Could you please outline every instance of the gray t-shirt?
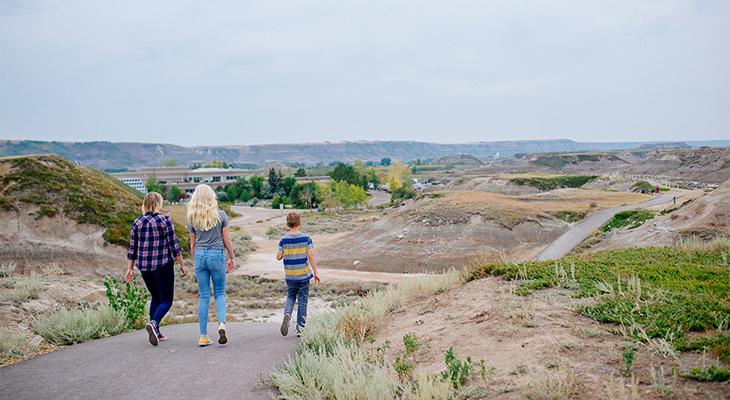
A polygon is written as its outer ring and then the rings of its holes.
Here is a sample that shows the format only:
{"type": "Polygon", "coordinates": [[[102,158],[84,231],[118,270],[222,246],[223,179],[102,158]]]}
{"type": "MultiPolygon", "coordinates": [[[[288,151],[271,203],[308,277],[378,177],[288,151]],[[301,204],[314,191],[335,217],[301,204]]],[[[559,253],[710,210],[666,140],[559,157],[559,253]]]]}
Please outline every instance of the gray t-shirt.
{"type": "Polygon", "coordinates": [[[223,211],[219,209],[220,220],[216,226],[207,231],[200,230],[189,225],[186,226],[188,231],[195,234],[195,246],[198,248],[224,248],[224,245],[222,233],[222,229],[228,226],[228,219],[227,214],[223,211]]]}

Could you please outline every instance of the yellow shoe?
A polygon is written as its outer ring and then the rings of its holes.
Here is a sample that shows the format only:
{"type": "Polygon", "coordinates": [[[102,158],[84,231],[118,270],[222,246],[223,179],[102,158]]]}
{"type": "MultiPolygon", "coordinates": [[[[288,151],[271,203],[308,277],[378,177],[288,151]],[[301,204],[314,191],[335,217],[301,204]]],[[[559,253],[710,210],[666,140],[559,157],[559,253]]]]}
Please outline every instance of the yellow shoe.
{"type": "Polygon", "coordinates": [[[201,335],[198,343],[200,347],[210,346],[211,342],[209,338],[207,335],[201,335]]]}

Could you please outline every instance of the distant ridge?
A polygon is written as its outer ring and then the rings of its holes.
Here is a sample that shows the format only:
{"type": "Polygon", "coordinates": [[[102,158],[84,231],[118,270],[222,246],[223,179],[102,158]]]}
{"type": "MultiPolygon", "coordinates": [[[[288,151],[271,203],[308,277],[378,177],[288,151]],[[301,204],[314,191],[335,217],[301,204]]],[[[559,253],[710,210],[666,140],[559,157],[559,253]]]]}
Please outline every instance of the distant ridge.
{"type": "MultiPolygon", "coordinates": [[[[431,159],[459,154],[467,154],[478,158],[499,157],[510,157],[516,153],[525,153],[620,150],[650,145],[666,145],[662,142],[579,142],[563,139],[550,140],[533,140],[460,143],[433,143],[413,141],[355,141],[312,143],[254,145],[208,146],[186,147],[172,144],[93,142],[57,142],[22,140],[0,140],[0,156],[8,156],[45,153],[53,153],[88,166],[99,168],[131,168],[160,165],[167,160],[176,160],[181,166],[218,159],[229,163],[262,164],[273,162],[312,164],[359,160],[376,161],[386,157],[408,161],[419,159],[431,159]]],[[[719,147],[730,146],[730,140],[692,141],[682,143],[693,147],[708,146],[719,147]]]]}

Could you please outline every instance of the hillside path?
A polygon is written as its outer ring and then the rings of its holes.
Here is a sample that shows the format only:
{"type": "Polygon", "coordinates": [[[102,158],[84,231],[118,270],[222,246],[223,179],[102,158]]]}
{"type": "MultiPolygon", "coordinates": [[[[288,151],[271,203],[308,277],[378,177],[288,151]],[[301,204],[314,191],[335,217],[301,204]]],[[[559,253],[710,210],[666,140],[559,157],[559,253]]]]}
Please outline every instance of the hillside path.
{"type": "Polygon", "coordinates": [[[654,206],[666,203],[671,202],[674,196],[680,196],[672,193],[673,194],[664,194],[647,201],[640,203],[628,205],[605,209],[598,211],[589,215],[541,251],[534,259],[538,261],[559,259],[566,255],[597,230],[609,221],[617,213],[623,211],[654,206]]]}
{"type": "Polygon", "coordinates": [[[183,324],[163,326],[162,330],[169,339],[156,347],[150,346],[145,331],[137,331],[75,345],[4,368],[0,369],[0,399],[26,400],[39,399],[73,400],[100,399],[144,399],[167,400],[194,399],[271,399],[270,389],[260,384],[259,377],[268,378],[273,368],[281,363],[296,350],[299,341],[292,332],[287,338],[280,335],[278,323],[228,323],[229,343],[224,346],[214,345],[203,348],[197,346],[198,324],[183,324]]]}

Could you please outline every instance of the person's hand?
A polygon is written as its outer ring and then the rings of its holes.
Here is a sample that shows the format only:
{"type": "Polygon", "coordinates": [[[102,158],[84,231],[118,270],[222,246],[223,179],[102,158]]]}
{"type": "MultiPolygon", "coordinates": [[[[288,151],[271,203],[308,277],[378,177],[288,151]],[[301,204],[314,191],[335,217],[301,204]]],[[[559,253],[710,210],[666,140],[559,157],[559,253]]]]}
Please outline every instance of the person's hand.
{"type": "Polygon", "coordinates": [[[134,270],[132,269],[127,269],[127,271],[124,277],[124,281],[131,284],[133,280],[134,270]]]}
{"type": "Polygon", "coordinates": [[[318,274],[315,274],[314,277],[315,283],[319,283],[321,282],[320,278],[318,274]]]}
{"type": "Polygon", "coordinates": [[[235,260],[233,259],[229,259],[226,264],[226,272],[229,273],[233,272],[235,268],[235,260]]]}
{"type": "Polygon", "coordinates": [[[182,263],[180,267],[181,275],[181,277],[186,277],[187,275],[187,271],[184,263],[182,263]]]}

